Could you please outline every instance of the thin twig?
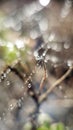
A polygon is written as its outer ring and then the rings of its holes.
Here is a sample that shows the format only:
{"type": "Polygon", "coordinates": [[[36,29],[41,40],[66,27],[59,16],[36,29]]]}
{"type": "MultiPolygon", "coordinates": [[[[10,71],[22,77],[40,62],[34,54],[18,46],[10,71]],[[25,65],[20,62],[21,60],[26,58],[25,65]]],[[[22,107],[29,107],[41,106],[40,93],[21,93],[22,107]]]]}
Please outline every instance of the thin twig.
{"type": "Polygon", "coordinates": [[[39,103],[42,102],[46,97],[47,99],[47,95],[51,92],[52,92],[54,88],[62,82],[71,72],[73,68],[73,66],[71,67],[70,67],[66,73],[53,84],[46,92],[39,97],[39,103]]]}
{"type": "Polygon", "coordinates": [[[40,92],[44,86],[44,84],[46,80],[47,75],[45,63],[44,66],[44,75],[41,81],[39,89],[40,89],[40,92]]]}

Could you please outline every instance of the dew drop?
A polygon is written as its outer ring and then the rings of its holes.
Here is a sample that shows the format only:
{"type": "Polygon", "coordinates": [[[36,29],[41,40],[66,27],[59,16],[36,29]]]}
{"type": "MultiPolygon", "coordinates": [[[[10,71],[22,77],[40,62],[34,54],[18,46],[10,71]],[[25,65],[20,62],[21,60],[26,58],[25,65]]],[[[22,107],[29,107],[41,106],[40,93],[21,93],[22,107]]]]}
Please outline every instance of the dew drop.
{"type": "Polygon", "coordinates": [[[26,74],[24,74],[24,79],[26,76],[26,74]]]}
{"type": "Polygon", "coordinates": [[[67,42],[68,43],[64,43],[64,47],[65,49],[69,49],[70,48],[70,44],[67,42]]]}
{"type": "Polygon", "coordinates": [[[35,50],[34,55],[35,58],[38,57],[38,52],[36,51],[35,50]]]}
{"type": "Polygon", "coordinates": [[[60,84],[59,88],[61,91],[63,89],[61,85],[60,84]]]}
{"type": "Polygon", "coordinates": [[[67,64],[69,67],[73,65],[73,61],[71,60],[67,60],[67,64]]]}
{"type": "Polygon", "coordinates": [[[9,109],[12,110],[13,110],[13,104],[10,104],[9,109]]]}
{"type": "Polygon", "coordinates": [[[28,87],[29,88],[31,88],[31,84],[29,82],[28,87]]]}
{"type": "Polygon", "coordinates": [[[26,84],[29,82],[26,80],[25,83],[26,84]]]}
{"type": "Polygon", "coordinates": [[[6,78],[6,73],[3,74],[4,78],[6,78]]]}
{"type": "Polygon", "coordinates": [[[47,63],[48,62],[45,58],[44,62],[47,63]]]}
{"type": "Polygon", "coordinates": [[[13,111],[16,110],[17,106],[17,100],[13,99],[11,99],[8,103],[8,109],[9,111],[13,111]]]}
{"type": "Polygon", "coordinates": [[[1,76],[2,81],[4,78],[4,76],[1,76]]]}
{"type": "Polygon", "coordinates": [[[20,98],[18,101],[18,107],[21,108],[22,106],[22,102],[20,98]]]}
{"type": "Polygon", "coordinates": [[[24,97],[21,97],[22,102],[24,99],[24,97]]]}
{"type": "Polygon", "coordinates": [[[45,51],[43,54],[43,57],[45,57],[46,53],[45,51]]]}
{"type": "Polygon", "coordinates": [[[9,86],[10,85],[10,81],[7,81],[7,86],[9,86]]]}
{"type": "Polygon", "coordinates": [[[8,68],[6,72],[7,74],[12,70],[9,69],[8,68]]]}
{"type": "Polygon", "coordinates": [[[32,76],[33,74],[34,73],[29,74],[32,76]]]}
{"type": "Polygon", "coordinates": [[[47,45],[47,49],[51,49],[50,45],[47,45]]]}

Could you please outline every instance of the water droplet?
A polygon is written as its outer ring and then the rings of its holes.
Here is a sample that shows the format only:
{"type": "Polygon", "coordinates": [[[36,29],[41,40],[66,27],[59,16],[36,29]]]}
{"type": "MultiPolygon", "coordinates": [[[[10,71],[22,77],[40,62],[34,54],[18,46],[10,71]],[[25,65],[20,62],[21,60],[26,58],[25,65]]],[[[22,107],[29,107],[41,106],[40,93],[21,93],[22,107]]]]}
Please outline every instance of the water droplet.
{"type": "Polygon", "coordinates": [[[10,85],[10,81],[7,81],[7,86],[9,86],[10,85]]]}
{"type": "Polygon", "coordinates": [[[9,69],[8,68],[6,72],[7,74],[12,70],[9,69]]]}
{"type": "Polygon", "coordinates": [[[61,12],[61,18],[63,18],[67,17],[70,12],[72,5],[72,1],[70,0],[66,0],[61,12]]]}
{"type": "Polygon", "coordinates": [[[51,49],[50,45],[47,45],[47,49],[51,49]]]}
{"type": "Polygon", "coordinates": [[[62,86],[60,84],[59,89],[62,90],[62,86]]]}
{"type": "Polygon", "coordinates": [[[45,58],[44,62],[47,63],[48,62],[45,58]]]}
{"type": "Polygon", "coordinates": [[[24,99],[24,97],[21,97],[22,102],[24,99]]]}
{"type": "Polygon", "coordinates": [[[55,56],[53,54],[51,57],[51,61],[54,63],[58,62],[59,59],[55,56]]]}
{"type": "Polygon", "coordinates": [[[6,73],[3,73],[4,78],[6,78],[6,73]]]}
{"type": "Polygon", "coordinates": [[[31,84],[29,82],[28,87],[29,88],[31,88],[31,84]]]}
{"type": "Polygon", "coordinates": [[[46,56],[46,52],[44,52],[43,55],[44,58],[46,56]]]}
{"type": "Polygon", "coordinates": [[[26,80],[25,83],[26,85],[28,82],[28,80],[26,80]]]}
{"type": "Polygon", "coordinates": [[[34,73],[29,74],[32,76],[33,74],[34,73]]]}
{"type": "Polygon", "coordinates": [[[65,49],[69,49],[70,47],[70,43],[66,42],[65,44],[64,42],[64,47],[65,49]]]}
{"type": "Polygon", "coordinates": [[[26,77],[26,74],[22,75],[25,77],[26,77]]]}
{"type": "Polygon", "coordinates": [[[29,81],[31,78],[31,74],[29,77],[29,81]]]}
{"type": "Polygon", "coordinates": [[[2,81],[4,78],[4,76],[1,76],[2,81]]]}
{"type": "Polygon", "coordinates": [[[22,104],[22,102],[20,98],[18,101],[18,107],[21,108],[22,104]]]}
{"type": "Polygon", "coordinates": [[[9,109],[12,110],[13,110],[13,104],[10,104],[9,109]]]}
{"type": "Polygon", "coordinates": [[[38,52],[36,51],[35,50],[34,55],[35,58],[38,57],[38,52]]]}
{"type": "Polygon", "coordinates": [[[73,65],[73,61],[71,60],[67,60],[67,64],[69,67],[73,65]]]}
{"type": "Polygon", "coordinates": [[[38,68],[39,64],[39,63],[37,63],[36,65],[38,68]]]}

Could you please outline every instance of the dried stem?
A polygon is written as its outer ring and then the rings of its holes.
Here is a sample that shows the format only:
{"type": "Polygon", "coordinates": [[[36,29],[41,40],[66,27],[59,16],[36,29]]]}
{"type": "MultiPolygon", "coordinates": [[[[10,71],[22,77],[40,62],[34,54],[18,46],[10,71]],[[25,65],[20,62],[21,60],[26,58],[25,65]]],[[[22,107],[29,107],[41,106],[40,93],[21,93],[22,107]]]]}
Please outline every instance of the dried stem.
{"type": "Polygon", "coordinates": [[[46,97],[47,99],[48,94],[53,91],[53,89],[63,81],[71,72],[73,68],[73,66],[71,67],[70,67],[66,73],[53,84],[46,92],[39,97],[39,103],[42,102],[46,97]]]}
{"type": "Polygon", "coordinates": [[[44,63],[44,75],[42,79],[40,85],[40,89],[39,87],[40,91],[41,91],[41,90],[44,86],[45,81],[47,76],[46,77],[47,74],[46,69],[46,65],[44,63]]]}

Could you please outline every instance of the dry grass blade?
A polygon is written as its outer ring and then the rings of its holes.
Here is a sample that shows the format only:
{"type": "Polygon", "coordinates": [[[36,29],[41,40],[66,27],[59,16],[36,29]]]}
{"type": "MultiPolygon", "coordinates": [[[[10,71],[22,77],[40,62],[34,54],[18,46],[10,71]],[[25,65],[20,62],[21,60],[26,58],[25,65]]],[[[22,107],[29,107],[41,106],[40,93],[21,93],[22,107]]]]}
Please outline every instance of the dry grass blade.
{"type": "Polygon", "coordinates": [[[73,68],[73,66],[71,66],[65,74],[60,78],[50,87],[49,88],[46,92],[39,97],[39,103],[43,101],[47,96],[50,92],[52,92],[54,88],[62,82],[71,72],[73,68]]]}
{"type": "Polygon", "coordinates": [[[47,72],[45,64],[44,65],[44,75],[42,79],[40,85],[39,89],[40,93],[41,91],[44,86],[44,84],[46,80],[47,76],[47,72]]]}

